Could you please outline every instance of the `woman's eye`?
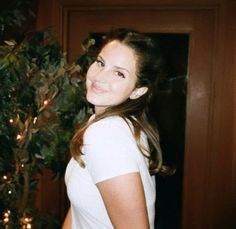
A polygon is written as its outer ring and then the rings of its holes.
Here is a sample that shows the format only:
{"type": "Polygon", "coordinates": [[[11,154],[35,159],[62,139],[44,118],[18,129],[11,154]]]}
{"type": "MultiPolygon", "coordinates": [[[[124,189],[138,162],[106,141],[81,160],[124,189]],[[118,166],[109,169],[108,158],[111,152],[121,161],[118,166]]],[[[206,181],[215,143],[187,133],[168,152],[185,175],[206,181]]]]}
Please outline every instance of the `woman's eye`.
{"type": "Polygon", "coordinates": [[[96,59],[96,62],[98,66],[103,67],[105,66],[104,62],[98,59],[96,59]]]}
{"type": "Polygon", "coordinates": [[[118,71],[114,72],[116,73],[116,75],[122,78],[125,78],[125,76],[122,72],[118,71]]]}

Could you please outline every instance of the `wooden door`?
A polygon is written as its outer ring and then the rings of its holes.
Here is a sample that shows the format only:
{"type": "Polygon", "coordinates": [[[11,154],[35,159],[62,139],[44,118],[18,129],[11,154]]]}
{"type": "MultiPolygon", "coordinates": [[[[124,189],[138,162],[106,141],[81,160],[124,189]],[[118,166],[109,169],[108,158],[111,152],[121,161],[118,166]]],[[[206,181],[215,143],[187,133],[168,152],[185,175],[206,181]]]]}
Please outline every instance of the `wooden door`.
{"type": "Polygon", "coordinates": [[[127,9],[123,10],[100,8],[99,10],[95,9],[82,9],[68,8],[65,12],[63,21],[65,24],[62,37],[64,50],[69,54],[69,61],[74,60],[80,51],[80,44],[83,39],[87,37],[89,33],[102,33],[107,31],[112,27],[130,27],[148,33],[182,33],[189,34],[190,39],[189,50],[188,78],[186,116],[186,142],[184,160],[184,180],[183,203],[183,225],[188,225],[187,228],[204,228],[199,219],[199,215],[205,216],[204,210],[207,203],[205,201],[205,185],[208,166],[207,158],[209,155],[209,139],[208,141],[211,112],[211,93],[212,60],[214,40],[214,11],[209,10],[199,11],[190,10],[188,11],[161,9],[127,9]]]}

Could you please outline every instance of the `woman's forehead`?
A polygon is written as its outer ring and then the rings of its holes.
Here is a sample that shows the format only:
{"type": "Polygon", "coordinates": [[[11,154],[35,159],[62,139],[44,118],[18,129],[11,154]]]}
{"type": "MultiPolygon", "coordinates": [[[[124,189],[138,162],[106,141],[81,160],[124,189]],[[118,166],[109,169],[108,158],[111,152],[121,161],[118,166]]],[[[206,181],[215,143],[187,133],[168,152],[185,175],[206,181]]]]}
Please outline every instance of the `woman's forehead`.
{"type": "Polygon", "coordinates": [[[125,66],[134,67],[135,69],[136,65],[136,55],[133,49],[128,46],[127,45],[116,40],[113,40],[105,45],[101,51],[99,55],[100,56],[106,61],[124,65],[125,66]]]}

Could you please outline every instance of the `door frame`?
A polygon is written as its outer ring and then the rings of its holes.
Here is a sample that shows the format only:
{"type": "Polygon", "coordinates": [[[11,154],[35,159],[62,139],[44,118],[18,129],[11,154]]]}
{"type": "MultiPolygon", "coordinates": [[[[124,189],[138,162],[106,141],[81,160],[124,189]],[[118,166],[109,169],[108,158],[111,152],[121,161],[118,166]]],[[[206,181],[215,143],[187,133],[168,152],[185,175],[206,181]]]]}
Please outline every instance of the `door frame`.
{"type": "Polygon", "coordinates": [[[79,52],[79,45],[88,34],[90,32],[104,32],[109,30],[112,26],[117,27],[127,26],[144,32],[157,33],[188,33],[190,37],[188,73],[187,105],[186,106],[186,140],[184,162],[183,213],[183,228],[203,228],[205,220],[200,221],[199,216],[207,216],[207,212],[206,203],[209,163],[208,159],[211,158],[211,144],[212,112],[213,108],[212,95],[212,83],[213,55],[215,27],[215,9],[193,10],[188,10],[161,8],[129,8],[119,9],[111,7],[90,8],[73,7],[71,8],[64,8],[63,15],[63,29],[61,38],[64,50],[68,53],[69,60],[72,61],[79,52]],[[78,30],[72,28],[82,28],[84,29],[78,30]],[[75,44],[78,44],[77,50],[75,44]],[[95,20],[99,17],[99,21],[95,20]]]}

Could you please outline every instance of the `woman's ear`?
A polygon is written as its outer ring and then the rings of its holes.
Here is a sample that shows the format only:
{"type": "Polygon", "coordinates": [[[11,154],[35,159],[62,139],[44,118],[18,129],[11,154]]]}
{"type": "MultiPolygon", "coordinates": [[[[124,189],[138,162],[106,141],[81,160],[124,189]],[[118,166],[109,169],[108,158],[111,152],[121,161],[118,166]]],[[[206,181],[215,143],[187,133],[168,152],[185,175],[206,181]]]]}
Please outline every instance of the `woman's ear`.
{"type": "Polygon", "coordinates": [[[131,99],[136,99],[140,97],[145,94],[148,90],[148,88],[146,87],[142,87],[138,88],[134,89],[134,90],[129,97],[131,99]]]}

